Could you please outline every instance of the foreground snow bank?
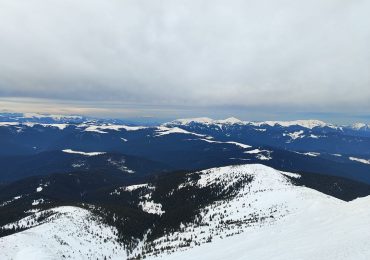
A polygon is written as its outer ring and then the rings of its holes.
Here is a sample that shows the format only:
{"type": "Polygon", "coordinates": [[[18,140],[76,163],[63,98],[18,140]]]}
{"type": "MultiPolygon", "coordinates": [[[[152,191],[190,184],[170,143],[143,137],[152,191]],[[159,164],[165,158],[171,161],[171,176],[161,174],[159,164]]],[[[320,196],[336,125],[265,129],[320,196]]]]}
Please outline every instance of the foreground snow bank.
{"type": "Polygon", "coordinates": [[[115,241],[116,237],[114,229],[108,226],[102,224],[87,210],[76,207],[70,207],[60,207],[52,209],[53,216],[49,217],[47,222],[40,225],[16,234],[0,238],[0,259],[4,260],[11,259],[17,260],[64,259],[103,259],[110,256],[114,259],[125,259],[126,255],[121,246],[115,241]]]}
{"type": "MultiPolygon", "coordinates": [[[[199,178],[188,178],[176,187],[180,191],[189,187],[203,189],[207,187],[217,187],[218,192],[226,192],[241,184],[233,196],[215,201],[200,209],[198,219],[192,223],[183,223],[178,231],[169,232],[153,241],[141,241],[135,251],[149,259],[160,257],[160,259],[179,260],[196,259],[205,260],[230,259],[235,260],[258,259],[370,259],[370,233],[365,231],[370,224],[370,196],[349,202],[345,202],[308,188],[294,185],[290,179],[300,178],[299,174],[281,172],[266,166],[256,164],[215,168],[197,172],[199,178]]],[[[0,238],[0,259],[60,259],[64,257],[68,259],[105,259],[126,259],[126,253],[122,246],[116,242],[116,230],[103,224],[87,210],[75,207],[60,207],[52,209],[53,213],[45,223],[22,232],[0,238]]],[[[123,191],[134,191],[141,188],[150,187],[148,183],[119,188],[110,194],[113,196],[123,191]]],[[[157,214],[166,214],[159,205],[147,204],[141,206],[149,210],[155,209],[157,214]]]]}
{"type": "Polygon", "coordinates": [[[228,182],[232,180],[229,172],[234,171],[234,178],[241,174],[248,174],[254,177],[248,192],[242,191],[233,200],[220,202],[207,208],[206,214],[212,217],[212,221],[208,221],[207,226],[197,227],[190,227],[181,233],[175,233],[169,236],[181,239],[194,235],[198,237],[211,235],[213,239],[211,243],[204,243],[199,246],[195,246],[188,250],[180,250],[172,254],[167,255],[162,259],[175,260],[200,259],[206,260],[229,259],[235,260],[254,259],[336,259],[370,259],[370,233],[365,231],[370,224],[370,197],[360,198],[350,202],[345,202],[305,187],[294,186],[286,176],[294,178],[300,178],[297,174],[284,173],[262,165],[246,165],[235,168],[229,167],[216,168],[204,172],[204,176],[198,181],[198,185],[205,185],[212,184],[216,178],[223,178],[228,182]],[[227,219],[231,222],[241,221],[245,215],[254,214],[261,219],[271,214],[273,219],[266,218],[251,225],[242,225],[242,231],[232,236],[227,236],[228,231],[217,232],[220,223],[216,216],[227,209],[227,219]],[[247,204],[250,206],[243,209],[243,204],[247,204]]]}

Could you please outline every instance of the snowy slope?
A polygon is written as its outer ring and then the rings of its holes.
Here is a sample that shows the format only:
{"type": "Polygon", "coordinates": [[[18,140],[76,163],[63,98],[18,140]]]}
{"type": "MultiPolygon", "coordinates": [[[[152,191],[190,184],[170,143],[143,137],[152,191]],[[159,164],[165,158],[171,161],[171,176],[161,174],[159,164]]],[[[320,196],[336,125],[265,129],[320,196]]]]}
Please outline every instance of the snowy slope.
{"type": "Polygon", "coordinates": [[[366,197],[349,203],[339,203],[332,201],[316,201],[311,199],[301,205],[307,207],[306,210],[300,209],[285,218],[275,225],[269,225],[252,228],[239,235],[210,243],[185,251],[166,256],[168,260],[203,259],[207,260],[228,259],[238,260],[247,259],[326,259],[370,259],[370,233],[365,231],[370,223],[370,211],[368,207],[370,202],[370,198],[366,197]]]}
{"type": "Polygon", "coordinates": [[[65,206],[67,207],[59,207],[52,210],[55,214],[48,218],[45,223],[27,230],[6,237],[0,238],[0,259],[5,260],[9,259],[20,260],[63,259],[61,258],[72,259],[104,259],[104,256],[110,256],[114,259],[125,259],[126,254],[122,247],[115,241],[116,236],[113,228],[104,225],[97,221],[89,211],[81,208],[65,206]]]}
{"type": "MultiPolygon", "coordinates": [[[[249,174],[255,177],[248,192],[242,190],[234,200],[220,202],[204,211],[207,217],[212,216],[213,221],[207,221],[208,226],[187,226],[183,232],[172,234],[167,237],[177,238],[177,241],[195,234],[198,238],[212,233],[212,242],[194,246],[189,250],[178,250],[175,254],[166,255],[165,259],[174,259],[178,260],[187,259],[241,259],[370,259],[370,233],[363,230],[370,225],[370,210],[368,206],[370,202],[370,197],[361,198],[351,202],[345,202],[304,187],[293,186],[284,175],[298,177],[289,173],[282,173],[261,165],[247,165],[238,167],[239,174],[249,174]],[[224,231],[220,226],[220,216],[227,210],[226,217],[222,218],[223,222],[237,223],[236,227],[230,229],[231,224],[224,231]],[[256,214],[259,221],[252,223],[242,223],[248,214],[256,214]],[[237,231],[235,236],[226,237],[234,231],[237,231]],[[242,206],[249,203],[249,207],[242,206]]],[[[228,182],[231,168],[225,167],[212,170],[214,174],[207,174],[197,183],[203,185],[211,185],[217,175],[228,182]]],[[[166,242],[162,239],[159,244],[164,247],[166,242]]]]}
{"type": "MultiPolygon", "coordinates": [[[[208,169],[194,173],[188,173],[184,181],[175,185],[175,189],[168,196],[186,190],[190,187],[199,189],[216,191],[220,194],[228,194],[221,199],[216,200],[200,209],[194,221],[181,224],[177,231],[171,230],[149,242],[146,237],[128,257],[145,256],[149,259],[189,259],[234,259],[370,259],[370,233],[365,231],[370,224],[370,196],[349,202],[342,201],[309,188],[294,185],[292,180],[300,178],[300,175],[278,171],[269,167],[257,164],[252,164],[208,169]]],[[[1,259],[39,259],[59,259],[62,254],[72,259],[101,259],[105,256],[115,259],[126,259],[126,253],[122,246],[115,242],[116,236],[115,229],[104,225],[87,210],[74,207],[60,207],[53,210],[59,215],[53,215],[45,223],[22,232],[0,238],[1,259]]],[[[141,184],[121,188],[113,192],[135,191],[150,184],[141,184]]],[[[150,206],[160,205],[154,200],[152,205],[140,205],[144,212],[150,206]]],[[[168,212],[160,209],[162,218],[168,212]]]]}

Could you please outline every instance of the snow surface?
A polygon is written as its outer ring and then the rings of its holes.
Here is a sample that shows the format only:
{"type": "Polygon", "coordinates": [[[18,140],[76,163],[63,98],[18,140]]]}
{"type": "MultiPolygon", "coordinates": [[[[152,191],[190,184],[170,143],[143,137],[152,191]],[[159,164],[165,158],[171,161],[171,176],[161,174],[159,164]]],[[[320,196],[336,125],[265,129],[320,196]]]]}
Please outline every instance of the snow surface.
{"type": "Polygon", "coordinates": [[[353,123],[355,124],[351,125],[351,128],[355,130],[367,129],[370,128],[370,125],[363,123],[353,123]]]}
{"type": "Polygon", "coordinates": [[[370,160],[363,159],[354,157],[349,157],[350,160],[359,162],[365,164],[370,164],[370,160]]]}
{"type": "MultiPolygon", "coordinates": [[[[201,240],[201,237],[212,235],[212,243],[203,243],[199,246],[191,246],[191,249],[178,249],[175,253],[163,256],[160,259],[173,260],[182,260],[193,259],[214,260],[231,259],[235,260],[254,259],[334,259],[370,259],[370,233],[363,230],[370,225],[370,210],[368,206],[370,202],[370,196],[350,202],[345,202],[308,188],[293,186],[283,175],[298,178],[300,175],[276,171],[268,167],[260,165],[247,165],[235,167],[223,167],[204,171],[205,175],[197,182],[203,185],[211,185],[221,179],[227,183],[243,175],[248,174],[254,177],[250,190],[243,190],[233,199],[229,201],[216,203],[205,211],[205,218],[212,216],[213,220],[207,222],[209,226],[186,226],[182,232],[176,232],[165,239],[176,238],[173,242],[192,236],[194,240],[201,240]],[[220,225],[218,216],[227,211],[227,219],[230,223],[243,219],[245,215],[256,213],[260,217],[273,215],[274,219],[269,218],[250,225],[239,224],[243,228],[234,227],[234,232],[238,229],[242,231],[228,237],[229,229],[216,232],[220,225]]],[[[159,239],[160,245],[164,247],[169,242],[159,239]]],[[[153,255],[146,259],[157,258],[153,255]]]]}
{"type": "MultiPolygon", "coordinates": [[[[342,201],[309,188],[293,185],[289,178],[300,178],[299,174],[283,172],[258,164],[250,164],[209,169],[198,172],[200,179],[189,179],[177,187],[181,189],[191,185],[201,188],[217,185],[221,187],[221,191],[226,191],[244,179],[249,178],[250,182],[243,182],[241,188],[237,190],[235,196],[225,200],[219,200],[201,209],[199,222],[183,223],[178,231],[170,231],[164,236],[157,239],[150,246],[164,252],[158,256],[152,253],[146,254],[146,259],[183,260],[193,259],[208,260],[230,259],[234,260],[255,259],[299,259],[306,260],[317,259],[321,260],[354,259],[370,259],[370,233],[365,230],[370,224],[370,196],[349,202],[342,201]],[[189,246],[184,246],[184,241],[191,241],[189,246]]],[[[102,259],[106,256],[112,259],[126,259],[126,253],[121,245],[115,242],[115,230],[99,222],[89,211],[74,207],[60,207],[52,210],[55,214],[49,217],[45,223],[6,237],[0,238],[1,259],[60,259],[63,254],[68,259],[102,259]]],[[[150,200],[150,192],[138,206],[155,214],[164,214],[160,205],[150,200]]],[[[123,187],[128,190],[145,189],[147,184],[123,187]]],[[[136,252],[144,252],[148,245],[144,238],[136,252]]]]}
{"type": "Polygon", "coordinates": [[[111,191],[110,195],[120,195],[122,191],[123,192],[130,192],[143,188],[147,188],[151,189],[152,187],[147,184],[140,184],[136,185],[125,186],[115,189],[112,193],[111,191]]]}
{"type": "Polygon", "coordinates": [[[254,150],[246,151],[243,153],[253,154],[257,154],[263,151],[260,150],[258,149],[252,149],[254,150]]]}
{"type": "Polygon", "coordinates": [[[78,154],[86,156],[95,156],[105,154],[105,152],[89,152],[75,151],[71,149],[66,149],[62,150],[63,152],[73,154],[78,154]]]}
{"type": "Polygon", "coordinates": [[[5,127],[12,126],[16,126],[20,124],[17,122],[0,122],[0,128],[1,126],[5,127]]]}
{"type": "Polygon", "coordinates": [[[320,260],[370,259],[370,234],[364,230],[370,223],[369,197],[359,199],[349,203],[345,203],[325,198],[313,197],[307,193],[305,197],[300,196],[297,201],[304,199],[302,205],[293,213],[280,220],[278,224],[251,228],[247,231],[238,235],[218,240],[187,251],[177,252],[164,258],[168,260],[182,260],[193,259],[214,260],[231,259],[235,260],[254,259],[277,259],[281,260],[292,259],[309,260],[313,259],[320,260]]]}
{"type": "Polygon", "coordinates": [[[166,212],[162,210],[162,205],[160,203],[156,203],[152,201],[141,201],[139,204],[144,212],[148,212],[146,213],[161,215],[165,213],[166,212]]]}
{"type": "Polygon", "coordinates": [[[22,260],[59,259],[104,259],[104,256],[111,256],[111,259],[126,259],[126,252],[116,241],[115,229],[105,225],[99,221],[87,210],[75,207],[66,206],[52,209],[53,215],[47,219],[45,223],[24,231],[8,236],[0,238],[0,255],[2,260],[22,260]]]}

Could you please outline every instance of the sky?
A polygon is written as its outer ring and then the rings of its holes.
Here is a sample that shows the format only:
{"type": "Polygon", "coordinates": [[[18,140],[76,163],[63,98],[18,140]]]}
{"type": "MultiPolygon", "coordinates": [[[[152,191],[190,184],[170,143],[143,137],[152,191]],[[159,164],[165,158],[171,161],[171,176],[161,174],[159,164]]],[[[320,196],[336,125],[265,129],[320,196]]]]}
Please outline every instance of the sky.
{"type": "Polygon", "coordinates": [[[0,0],[0,111],[81,114],[105,117],[128,118],[157,118],[161,120],[185,117],[207,116],[217,118],[235,116],[245,120],[283,120],[316,118],[333,122],[354,121],[370,121],[370,15],[370,0],[228,0],[160,0],[156,1],[124,0],[0,0]]]}

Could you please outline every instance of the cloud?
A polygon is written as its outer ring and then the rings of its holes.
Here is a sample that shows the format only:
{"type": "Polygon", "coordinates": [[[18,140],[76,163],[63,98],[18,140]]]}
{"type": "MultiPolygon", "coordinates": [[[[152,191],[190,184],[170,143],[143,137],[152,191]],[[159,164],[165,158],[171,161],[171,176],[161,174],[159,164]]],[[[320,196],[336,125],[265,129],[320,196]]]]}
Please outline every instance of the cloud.
{"type": "Polygon", "coordinates": [[[99,102],[132,104],[136,106],[153,105],[165,108],[179,106],[209,108],[217,106],[247,108],[274,107],[320,111],[352,111],[370,112],[370,53],[368,49],[370,42],[370,19],[367,12],[370,7],[370,1],[320,0],[303,1],[283,0],[229,0],[146,1],[140,0],[46,0],[10,1],[0,0],[0,96],[72,100],[83,102],[99,102]]]}

